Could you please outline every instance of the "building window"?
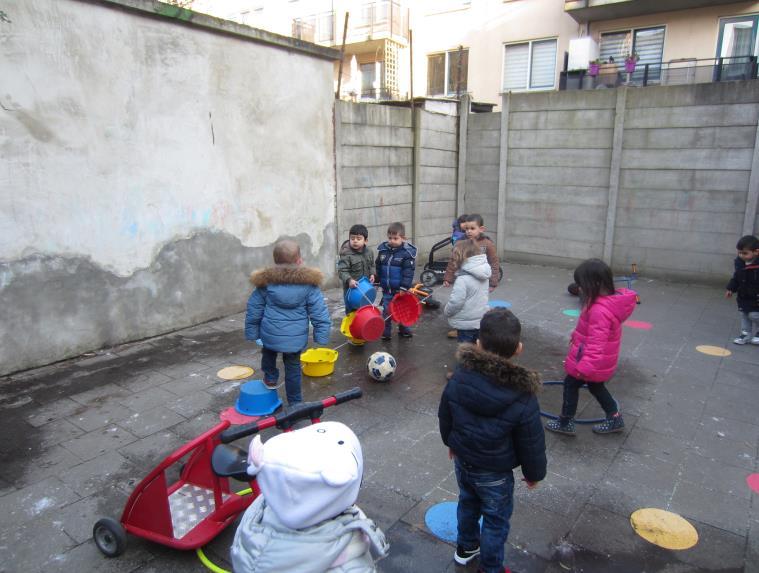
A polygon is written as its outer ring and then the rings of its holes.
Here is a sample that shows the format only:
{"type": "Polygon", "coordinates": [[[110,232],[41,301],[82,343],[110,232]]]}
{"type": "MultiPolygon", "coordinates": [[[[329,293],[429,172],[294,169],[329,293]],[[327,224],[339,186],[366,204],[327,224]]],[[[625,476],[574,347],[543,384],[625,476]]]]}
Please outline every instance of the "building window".
{"type": "Polygon", "coordinates": [[[468,58],[468,49],[460,49],[428,56],[428,71],[427,92],[429,96],[442,95],[458,95],[467,92],[468,58]]]}
{"type": "Polygon", "coordinates": [[[553,89],[555,85],[555,77],[557,46],[556,39],[533,41],[504,45],[503,76],[503,91],[517,91],[553,89]]]}
{"type": "Polygon", "coordinates": [[[384,62],[373,62],[360,65],[361,79],[361,98],[378,99],[382,97],[386,97],[386,91],[383,84],[384,70],[384,62]]]}
{"type": "Polygon", "coordinates": [[[628,30],[601,34],[600,43],[600,56],[602,60],[616,63],[621,71],[624,71],[625,58],[634,52],[638,57],[636,71],[633,75],[632,80],[638,80],[643,77],[645,65],[649,64],[648,80],[658,80],[660,76],[665,34],[665,27],[659,27],[628,30]]]}

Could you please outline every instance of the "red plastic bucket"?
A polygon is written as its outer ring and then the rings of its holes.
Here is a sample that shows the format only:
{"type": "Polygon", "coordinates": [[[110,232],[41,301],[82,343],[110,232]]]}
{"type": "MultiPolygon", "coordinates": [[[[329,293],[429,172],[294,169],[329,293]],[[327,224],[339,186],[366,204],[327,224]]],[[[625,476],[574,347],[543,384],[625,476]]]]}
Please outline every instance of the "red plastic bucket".
{"type": "Polygon", "coordinates": [[[389,310],[393,321],[405,326],[413,326],[418,320],[422,312],[421,304],[415,295],[409,293],[401,292],[393,297],[389,304],[389,310]]]}
{"type": "Polygon", "coordinates": [[[380,310],[373,306],[367,305],[358,309],[352,322],[349,329],[353,338],[361,339],[367,341],[374,341],[379,339],[384,329],[384,322],[380,310]]]}

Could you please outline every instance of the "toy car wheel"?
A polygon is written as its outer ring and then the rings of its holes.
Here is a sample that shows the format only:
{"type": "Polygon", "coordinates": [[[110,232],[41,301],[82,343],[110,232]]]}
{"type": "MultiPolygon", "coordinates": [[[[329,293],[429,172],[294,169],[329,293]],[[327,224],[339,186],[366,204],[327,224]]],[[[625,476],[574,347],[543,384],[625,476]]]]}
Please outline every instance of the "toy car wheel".
{"type": "Polygon", "coordinates": [[[437,277],[434,272],[427,270],[429,271],[423,271],[420,276],[420,280],[425,287],[434,287],[437,283],[437,277]]]}
{"type": "Polygon", "coordinates": [[[93,528],[93,540],[100,551],[107,557],[115,557],[120,555],[125,551],[127,540],[126,531],[119,521],[106,517],[97,521],[93,528]]]}

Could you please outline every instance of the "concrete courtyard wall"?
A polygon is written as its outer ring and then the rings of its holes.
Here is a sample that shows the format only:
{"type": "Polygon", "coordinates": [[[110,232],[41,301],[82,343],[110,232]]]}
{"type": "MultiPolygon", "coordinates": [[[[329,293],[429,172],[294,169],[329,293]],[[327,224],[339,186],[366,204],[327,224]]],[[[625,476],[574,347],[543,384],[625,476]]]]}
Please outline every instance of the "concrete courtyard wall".
{"type": "Polygon", "coordinates": [[[336,137],[338,184],[338,243],[346,240],[351,226],[359,223],[368,226],[369,244],[374,248],[385,239],[387,226],[396,220],[405,224],[408,238],[419,248],[419,261],[423,260],[432,244],[449,234],[456,203],[458,162],[457,117],[417,109],[413,110],[389,106],[336,102],[336,137]]]}
{"type": "Polygon", "coordinates": [[[481,212],[507,260],[570,265],[589,257],[605,258],[619,271],[628,271],[633,262],[646,275],[711,282],[724,280],[731,272],[735,241],[743,234],[757,231],[757,200],[759,193],[759,149],[756,144],[759,118],[759,81],[658,87],[504,95],[501,113],[468,115],[463,212],[481,212]]]}
{"type": "Polygon", "coordinates": [[[0,116],[0,374],[67,358],[100,347],[155,335],[242,310],[251,289],[247,279],[251,270],[271,263],[271,245],[281,236],[297,237],[307,262],[334,276],[335,212],[332,61],[337,52],[150,1],[11,0],[3,3],[0,116]]]}

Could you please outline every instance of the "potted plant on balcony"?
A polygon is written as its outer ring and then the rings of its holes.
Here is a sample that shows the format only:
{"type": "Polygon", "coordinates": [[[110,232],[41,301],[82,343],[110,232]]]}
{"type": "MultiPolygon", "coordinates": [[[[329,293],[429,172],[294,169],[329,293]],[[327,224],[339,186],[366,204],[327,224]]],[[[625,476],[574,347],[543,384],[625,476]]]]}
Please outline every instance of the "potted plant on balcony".
{"type": "Polygon", "coordinates": [[[604,63],[600,58],[598,58],[589,62],[588,69],[588,74],[594,77],[598,75],[600,70],[600,66],[604,63]]]}
{"type": "Polygon", "coordinates": [[[637,62],[640,58],[636,52],[631,52],[625,59],[624,63],[626,72],[631,74],[635,72],[637,62]]]}

